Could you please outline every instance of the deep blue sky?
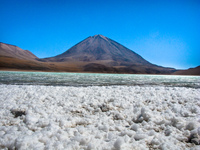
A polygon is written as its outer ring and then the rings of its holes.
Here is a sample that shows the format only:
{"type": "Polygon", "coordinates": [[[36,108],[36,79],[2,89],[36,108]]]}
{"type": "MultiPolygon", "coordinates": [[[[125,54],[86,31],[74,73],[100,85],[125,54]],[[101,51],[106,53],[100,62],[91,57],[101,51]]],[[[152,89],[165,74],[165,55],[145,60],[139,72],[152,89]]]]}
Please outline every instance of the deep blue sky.
{"type": "Polygon", "coordinates": [[[174,67],[178,69],[184,69],[200,65],[200,0],[128,0],[0,0],[0,16],[1,20],[0,25],[0,42],[16,45],[24,49],[28,49],[40,58],[54,56],[62,53],[85,38],[98,34],[101,34],[118,42],[142,56],[144,58],[152,63],[168,67],[174,67]]]}

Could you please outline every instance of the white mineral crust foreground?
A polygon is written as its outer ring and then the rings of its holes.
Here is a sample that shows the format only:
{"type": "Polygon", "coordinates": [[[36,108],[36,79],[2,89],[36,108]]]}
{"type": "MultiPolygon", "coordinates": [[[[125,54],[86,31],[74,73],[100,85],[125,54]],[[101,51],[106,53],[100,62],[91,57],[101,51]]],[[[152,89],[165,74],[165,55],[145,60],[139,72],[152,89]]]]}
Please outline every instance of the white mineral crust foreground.
{"type": "Polygon", "coordinates": [[[68,87],[50,86],[0,85],[0,149],[83,149],[89,150],[92,149],[106,149],[110,150],[129,149],[133,149],[138,150],[147,149],[177,150],[184,149],[200,150],[200,89],[180,87],[164,87],[158,86],[154,87],[134,86],[110,86],[100,87],[96,86],[90,87],[68,87]]]}

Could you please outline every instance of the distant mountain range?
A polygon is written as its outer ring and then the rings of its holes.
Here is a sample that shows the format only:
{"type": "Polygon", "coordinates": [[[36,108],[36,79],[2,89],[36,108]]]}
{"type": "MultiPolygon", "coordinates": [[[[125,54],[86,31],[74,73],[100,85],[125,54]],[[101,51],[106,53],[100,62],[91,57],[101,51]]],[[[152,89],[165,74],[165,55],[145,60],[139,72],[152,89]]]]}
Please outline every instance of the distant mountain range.
{"type": "MultiPolygon", "coordinates": [[[[191,69],[183,71],[175,70],[177,69],[158,66],[147,61],[139,55],[120,44],[102,35],[94,35],[96,36],[91,36],[82,41],[63,53],[54,57],[47,58],[41,59],[35,56],[34,54],[27,50],[23,50],[19,47],[4,43],[0,43],[0,70],[15,70],[38,71],[51,71],[74,72],[84,72],[107,73],[122,73],[145,74],[185,74],[200,75],[199,71],[191,71],[191,69]]],[[[200,69],[198,66],[196,70],[200,69]]]]}

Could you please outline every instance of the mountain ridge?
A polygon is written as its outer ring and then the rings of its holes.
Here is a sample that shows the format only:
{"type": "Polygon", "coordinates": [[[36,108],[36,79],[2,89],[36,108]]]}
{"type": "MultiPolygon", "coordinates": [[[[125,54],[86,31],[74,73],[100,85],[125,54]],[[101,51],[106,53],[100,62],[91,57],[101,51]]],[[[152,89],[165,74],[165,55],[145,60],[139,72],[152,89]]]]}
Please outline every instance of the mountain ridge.
{"type": "Polygon", "coordinates": [[[199,66],[192,68],[191,68],[184,70],[179,70],[173,73],[173,75],[200,75],[200,64],[199,66]]]}
{"type": "Polygon", "coordinates": [[[151,63],[138,54],[117,42],[113,40],[102,35],[98,34],[99,35],[90,36],[81,41],[70,48],[64,52],[53,57],[44,58],[40,59],[32,53],[30,51],[24,50],[14,45],[5,44],[1,42],[0,49],[0,69],[3,70],[7,69],[26,70],[46,71],[67,72],[83,72],[106,73],[118,73],[141,74],[172,74],[178,71],[173,68],[159,66],[151,63]]]}

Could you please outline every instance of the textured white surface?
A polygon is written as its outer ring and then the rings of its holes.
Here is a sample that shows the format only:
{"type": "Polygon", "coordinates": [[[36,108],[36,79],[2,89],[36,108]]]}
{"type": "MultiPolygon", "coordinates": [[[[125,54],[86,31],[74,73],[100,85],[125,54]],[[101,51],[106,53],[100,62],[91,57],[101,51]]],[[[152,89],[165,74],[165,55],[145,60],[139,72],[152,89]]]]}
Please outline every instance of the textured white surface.
{"type": "Polygon", "coordinates": [[[200,149],[198,144],[200,133],[200,120],[199,116],[200,112],[200,89],[177,87],[162,87],[118,86],[98,87],[99,86],[88,87],[31,86],[19,85],[0,85],[0,149],[83,149],[147,149],[151,148],[180,150],[181,149],[200,149]],[[24,111],[26,115],[15,117],[13,112],[24,111]]]}

